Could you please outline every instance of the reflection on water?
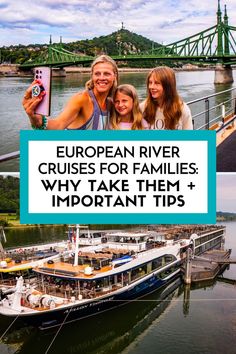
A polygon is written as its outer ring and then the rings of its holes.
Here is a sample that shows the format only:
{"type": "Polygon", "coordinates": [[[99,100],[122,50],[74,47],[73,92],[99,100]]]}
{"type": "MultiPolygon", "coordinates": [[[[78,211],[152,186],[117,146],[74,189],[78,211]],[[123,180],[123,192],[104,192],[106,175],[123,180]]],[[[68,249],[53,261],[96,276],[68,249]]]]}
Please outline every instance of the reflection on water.
{"type": "Polygon", "coordinates": [[[66,235],[67,228],[66,226],[52,225],[51,226],[41,227],[43,226],[33,227],[6,228],[5,231],[7,241],[4,245],[5,248],[14,247],[19,246],[17,247],[31,245],[42,243],[48,243],[60,240],[64,240],[67,239],[67,233],[66,235]]]}
{"type": "MultiPolygon", "coordinates": [[[[19,150],[19,134],[20,130],[31,129],[29,122],[23,109],[21,103],[23,94],[25,90],[31,82],[31,78],[10,78],[2,77],[0,80],[0,128],[1,134],[0,151],[0,155],[19,150]]],[[[214,85],[214,71],[198,71],[194,72],[176,72],[177,83],[180,94],[186,102],[192,100],[229,88],[229,85],[214,85]]],[[[84,74],[74,73],[62,78],[54,78],[52,84],[52,116],[57,115],[63,108],[70,97],[79,91],[84,89],[84,84],[89,78],[89,74],[84,74]]],[[[146,95],[146,73],[122,73],[120,76],[120,82],[133,84],[137,89],[140,99],[143,100],[146,95]]],[[[13,160],[0,164],[0,171],[19,171],[19,159],[13,160]]],[[[195,128],[200,125],[195,123],[195,128]]]]}

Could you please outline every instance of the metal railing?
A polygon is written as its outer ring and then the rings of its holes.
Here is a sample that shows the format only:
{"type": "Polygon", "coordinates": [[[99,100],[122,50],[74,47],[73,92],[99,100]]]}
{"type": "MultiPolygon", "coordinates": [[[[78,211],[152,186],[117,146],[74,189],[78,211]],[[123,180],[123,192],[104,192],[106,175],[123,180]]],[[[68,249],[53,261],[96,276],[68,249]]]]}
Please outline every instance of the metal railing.
{"type": "MultiPolygon", "coordinates": [[[[192,116],[194,128],[196,130],[203,130],[216,129],[217,132],[221,130],[233,122],[236,118],[236,97],[232,97],[233,93],[236,89],[236,87],[229,89],[223,91],[200,98],[187,102],[187,104],[194,113],[192,116]],[[230,115],[233,117],[226,123],[225,118],[230,115]],[[194,105],[196,105],[197,109],[200,108],[199,112],[194,109],[194,105]],[[221,101],[217,104],[217,99],[221,101]]],[[[0,156],[0,163],[8,161],[20,157],[20,151],[17,151],[0,156]]]]}
{"type": "Polygon", "coordinates": [[[20,155],[20,151],[16,151],[14,152],[13,152],[6,154],[0,156],[0,163],[8,161],[19,157],[20,155]]]}
{"type": "Polygon", "coordinates": [[[236,87],[229,89],[213,94],[191,101],[187,102],[190,108],[193,113],[192,117],[193,119],[194,128],[198,130],[207,129],[205,130],[214,129],[219,130],[229,123],[225,121],[225,118],[232,114],[231,123],[236,117],[236,97],[233,97],[233,93],[236,89],[236,87]]]}

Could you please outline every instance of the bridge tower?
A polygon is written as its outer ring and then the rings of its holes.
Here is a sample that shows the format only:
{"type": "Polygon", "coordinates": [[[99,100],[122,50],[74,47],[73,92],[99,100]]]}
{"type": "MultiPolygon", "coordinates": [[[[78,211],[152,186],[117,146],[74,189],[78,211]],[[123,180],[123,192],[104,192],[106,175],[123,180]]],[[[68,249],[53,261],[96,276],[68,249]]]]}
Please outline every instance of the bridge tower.
{"type": "MultiPolygon", "coordinates": [[[[53,68],[52,71],[52,76],[55,77],[64,77],[66,76],[66,72],[64,68],[62,67],[58,68],[53,68]]],[[[53,48],[52,39],[52,35],[50,35],[49,45],[48,50],[48,56],[49,62],[53,62],[53,48]]],[[[62,40],[62,36],[60,36],[60,41],[58,45],[57,43],[57,47],[61,49],[63,46],[62,40]]]]}
{"type": "Polygon", "coordinates": [[[218,0],[218,9],[216,15],[217,13],[217,27],[218,31],[217,44],[217,52],[218,56],[221,56],[223,53],[223,48],[222,31],[222,14],[220,6],[220,0],[218,0]]]}
{"type": "Polygon", "coordinates": [[[233,74],[232,69],[230,65],[224,65],[223,62],[223,57],[230,54],[229,48],[228,25],[228,18],[226,6],[225,4],[224,21],[223,23],[222,20],[222,14],[220,6],[220,0],[218,0],[217,19],[217,31],[218,35],[217,40],[217,53],[218,57],[221,57],[216,65],[215,72],[215,76],[214,83],[217,84],[225,84],[232,83],[233,81],[233,74]],[[223,44],[223,38],[224,40],[224,47],[223,44]],[[224,32],[224,37],[223,35],[224,32]]]}
{"type": "Polygon", "coordinates": [[[48,58],[49,62],[52,62],[53,60],[52,45],[52,35],[50,34],[49,44],[48,49],[48,58]]]}
{"type": "Polygon", "coordinates": [[[229,55],[230,54],[229,47],[229,35],[228,22],[228,18],[226,5],[225,5],[224,22],[225,27],[224,42],[224,53],[225,55],[229,55]]]}

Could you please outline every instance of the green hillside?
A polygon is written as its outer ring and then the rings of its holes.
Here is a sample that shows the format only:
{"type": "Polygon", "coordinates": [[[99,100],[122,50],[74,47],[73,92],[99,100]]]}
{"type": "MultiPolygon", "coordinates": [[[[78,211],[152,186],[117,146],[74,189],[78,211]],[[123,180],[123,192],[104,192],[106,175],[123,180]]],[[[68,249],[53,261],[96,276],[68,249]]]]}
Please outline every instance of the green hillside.
{"type": "Polygon", "coordinates": [[[142,36],[124,29],[122,29],[111,34],[106,36],[96,37],[91,40],[85,40],[69,43],[64,46],[69,50],[77,53],[81,53],[94,56],[104,53],[111,55],[126,55],[131,54],[150,53],[153,46],[157,47],[161,45],[152,41],[142,36]]]}
{"type": "MultiPolygon", "coordinates": [[[[63,44],[64,48],[72,52],[82,55],[87,55],[96,56],[100,54],[117,55],[122,55],[146,53],[151,53],[153,48],[161,46],[160,44],[152,41],[142,36],[124,29],[121,29],[107,36],[96,37],[92,39],[82,40],[63,44]]],[[[14,63],[21,64],[30,59],[34,60],[41,52],[46,50],[48,46],[47,44],[31,44],[27,46],[21,45],[6,47],[5,46],[0,48],[1,53],[0,57],[2,62],[14,63]]]]}

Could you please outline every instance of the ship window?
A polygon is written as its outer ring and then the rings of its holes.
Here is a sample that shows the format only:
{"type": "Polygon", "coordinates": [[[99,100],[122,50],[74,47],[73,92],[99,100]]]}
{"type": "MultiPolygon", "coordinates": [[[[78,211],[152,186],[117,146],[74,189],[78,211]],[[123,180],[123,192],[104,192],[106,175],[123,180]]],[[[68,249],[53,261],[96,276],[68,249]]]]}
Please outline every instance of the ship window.
{"type": "Polygon", "coordinates": [[[104,287],[108,287],[109,285],[109,281],[107,277],[106,278],[98,279],[96,282],[96,288],[99,289],[104,287]]]}
{"type": "Polygon", "coordinates": [[[176,259],[173,255],[165,255],[165,264],[172,262],[176,259]]]}
{"type": "Polygon", "coordinates": [[[144,265],[137,267],[131,270],[131,282],[137,279],[142,277],[147,274],[148,270],[146,269],[148,269],[147,264],[144,264],[144,265]]]}
{"type": "Polygon", "coordinates": [[[111,285],[115,284],[115,279],[113,275],[111,276],[109,276],[109,282],[111,285]]]}
{"type": "Polygon", "coordinates": [[[161,258],[162,257],[158,258],[152,261],[152,270],[154,270],[160,268],[162,266],[162,262],[161,258]]]}
{"type": "Polygon", "coordinates": [[[157,275],[158,278],[163,279],[171,274],[171,273],[175,272],[177,268],[174,266],[172,266],[172,267],[165,270],[161,272],[157,275]]]}
{"type": "Polygon", "coordinates": [[[118,263],[114,265],[114,268],[117,268],[125,264],[126,262],[122,263],[118,263]]]}

